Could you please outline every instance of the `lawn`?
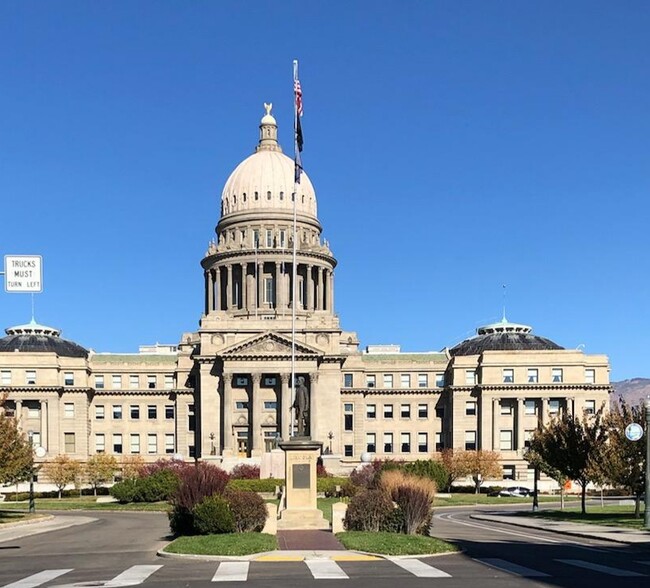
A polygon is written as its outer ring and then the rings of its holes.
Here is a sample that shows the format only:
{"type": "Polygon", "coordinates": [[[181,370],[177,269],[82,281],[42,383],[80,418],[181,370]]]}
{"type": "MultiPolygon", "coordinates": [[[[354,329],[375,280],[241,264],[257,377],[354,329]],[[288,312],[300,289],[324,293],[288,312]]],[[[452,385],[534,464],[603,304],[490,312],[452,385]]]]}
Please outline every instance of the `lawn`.
{"type": "MultiPolygon", "coordinates": [[[[532,498],[522,497],[491,497],[484,494],[476,494],[454,493],[448,497],[442,496],[436,496],[433,507],[452,506],[479,505],[527,504],[532,505],[532,498]]],[[[555,496],[539,495],[539,503],[555,502],[560,503],[560,496],[555,496]]],[[[576,496],[565,496],[565,502],[574,502],[580,499],[576,496]]]]}
{"type": "Polygon", "coordinates": [[[250,532],[252,533],[245,533],[193,536],[181,536],[164,548],[164,552],[186,554],[239,556],[277,550],[277,541],[275,536],[267,534],[250,532]]]}
{"type": "Polygon", "coordinates": [[[422,555],[455,552],[459,550],[457,546],[437,538],[419,535],[410,535],[382,532],[365,532],[355,531],[339,533],[335,536],[347,549],[372,553],[396,556],[401,555],[422,555]]]}
{"type": "Polygon", "coordinates": [[[38,519],[43,517],[43,515],[37,514],[31,514],[20,512],[14,512],[4,511],[0,510],[0,526],[3,524],[16,522],[28,520],[33,519],[38,519]]]}
{"type": "MultiPolygon", "coordinates": [[[[137,503],[121,504],[116,502],[98,503],[95,497],[91,496],[83,496],[85,497],[64,498],[60,499],[54,498],[35,498],[35,504],[36,510],[113,510],[149,511],[166,512],[169,507],[168,502],[146,503],[137,503]]],[[[17,502],[9,501],[3,501],[0,505],[0,509],[5,511],[12,510],[26,511],[28,508],[28,501],[17,502]]]]}
{"type": "MultiPolygon", "coordinates": [[[[642,510],[640,518],[634,518],[634,506],[615,505],[611,505],[603,507],[588,505],[586,514],[582,514],[579,508],[572,508],[563,510],[541,511],[534,513],[526,512],[525,516],[531,516],[550,520],[624,527],[626,528],[642,530],[644,521],[642,510]]],[[[517,513],[523,515],[525,513],[517,513]]]]}

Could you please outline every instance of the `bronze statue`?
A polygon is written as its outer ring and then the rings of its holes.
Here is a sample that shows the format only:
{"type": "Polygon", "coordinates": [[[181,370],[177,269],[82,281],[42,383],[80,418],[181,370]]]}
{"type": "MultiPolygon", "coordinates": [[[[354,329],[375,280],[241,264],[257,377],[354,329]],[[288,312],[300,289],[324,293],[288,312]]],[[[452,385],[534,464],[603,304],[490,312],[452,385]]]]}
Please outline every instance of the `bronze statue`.
{"type": "Polygon", "coordinates": [[[301,376],[297,378],[297,382],[293,407],[295,410],[295,416],[297,423],[297,437],[305,437],[309,435],[309,396],[304,377],[301,376]]]}

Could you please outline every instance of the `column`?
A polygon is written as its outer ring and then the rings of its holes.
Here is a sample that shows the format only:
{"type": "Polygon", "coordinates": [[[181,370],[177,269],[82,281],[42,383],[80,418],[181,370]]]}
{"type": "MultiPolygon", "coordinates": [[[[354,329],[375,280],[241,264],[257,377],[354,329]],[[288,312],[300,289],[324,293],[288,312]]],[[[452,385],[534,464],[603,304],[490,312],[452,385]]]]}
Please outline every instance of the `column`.
{"type": "Polygon", "coordinates": [[[281,270],[281,266],[280,262],[275,262],[275,276],[274,280],[275,300],[275,309],[282,308],[281,298],[282,300],[282,286],[281,282],[282,278],[281,270]]]}
{"type": "Polygon", "coordinates": [[[306,310],[314,310],[314,302],[313,279],[313,274],[312,270],[313,266],[307,263],[306,268],[305,284],[306,290],[306,310]]]}
{"type": "MultiPolygon", "coordinates": [[[[318,412],[316,398],[316,392],[319,376],[318,372],[309,372],[309,411],[308,415],[309,429],[309,435],[312,439],[316,439],[316,424],[318,421],[318,412]]],[[[376,442],[379,443],[379,438],[376,442]]]]}
{"type": "Polygon", "coordinates": [[[241,290],[242,288],[241,297],[241,306],[243,310],[248,310],[248,286],[247,267],[247,263],[245,262],[241,264],[241,290]]]}
{"type": "Polygon", "coordinates": [[[259,262],[257,265],[257,305],[258,309],[263,308],[263,280],[264,276],[263,275],[263,262],[259,262]]]}
{"type": "Polygon", "coordinates": [[[571,416],[575,416],[575,397],[569,397],[571,398],[567,398],[567,411],[571,416]]]}
{"type": "Polygon", "coordinates": [[[524,425],[525,405],[524,398],[517,398],[517,420],[516,439],[514,448],[520,452],[522,452],[524,448],[524,425]]]}
{"type": "Polygon", "coordinates": [[[41,446],[47,450],[49,446],[48,437],[49,433],[48,428],[48,404],[47,400],[41,400],[40,403],[41,427],[40,425],[41,437],[41,446]]]}
{"type": "Polygon", "coordinates": [[[223,444],[224,452],[229,451],[231,456],[234,450],[233,441],[233,429],[232,425],[233,409],[233,399],[232,382],[233,374],[229,372],[224,372],[223,377],[224,400],[222,409],[223,413],[224,430],[223,433],[223,444]]]}
{"type": "Polygon", "coordinates": [[[492,451],[499,451],[499,432],[500,432],[498,419],[500,414],[500,398],[493,398],[492,423],[492,427],[493,431],[492,440],[492,451]]]}
{"type": "Polygon", "coordinates": [[[281,437],[285,441],[289,440],[290,436],[290,424],[292,417],[291,397],[290,380],[290,374],[286,374],[280,374],[281,382],[281,400],[278,412],[279,418],[276,417],[280,426],[281,437]]]}
{"type": "Polygon", "coordinates": [[[334,313],[334,275],[333,270],[329,270],[328,274],[329,280],[329,290],[328,295],[329,293],[328,300],[329,298],[328,308],[331,313],[334,313]]]}
{"type": "Polygon", "coordinates": [[[214,306],[215,310],[222,310],[221,289],[221,269],[222,268],[218,267],[214,269],[215,275],[215,282],[214,286],[215,290],[214,299],[215,301],[214,306]]]}
{"type": "Polygon", "coordinates": [[[227,273],[226,296],[226,310],[231,310],[233,303],[232,297],[233,289],[233,269],[232,264],[227,264],[227,273]]]}
{"type": "Polygon", "coordinates": [[[16,421],[20,429],[21,428],[22,430],[22,400],[16,400],[15,403],[16,408],[15,411],[16,417],[16,421]]]}
{"type": "Polygon", "coordinates": [[[204,312],[207,314],[211,311],[211,299],[212,295],[210,270],[206,270],[204,274],[205,282],[205,308],[204,312]]]}
{"type": "Polygon", "coordinates": [[[250,424],[250,437],[252,442],[251,455],[255,456],[263,454],[263,447],[262,414],[262,408],[261,373],[253,373],[251,376],[251,392],[252,414],[252,421],[250,424]]]}
{"type": "Polygon", "coordinates": [[[540,421],[543,427],[548,424],[549,414],[549,398],[542,398],[541,415],[540,421]]]}
{"type": "Polygon", "coordinates": [[[318,287],[317,291],[318,297],[317,295],[318,301],[317,299],[318,310],[324,310],[323,305],[324,301],[323,296],[324,291],[323,276],[323,270],[322,266],[318,266],[318,287]]]}
{"type": "Polygon", "coordinates": [[[246,276],[247,285],[246,294],[246,308],[249,312],[254,310],[255,306],[255,294],[256,288],[255,281],[255,276],[252,274],[246,276]]]}

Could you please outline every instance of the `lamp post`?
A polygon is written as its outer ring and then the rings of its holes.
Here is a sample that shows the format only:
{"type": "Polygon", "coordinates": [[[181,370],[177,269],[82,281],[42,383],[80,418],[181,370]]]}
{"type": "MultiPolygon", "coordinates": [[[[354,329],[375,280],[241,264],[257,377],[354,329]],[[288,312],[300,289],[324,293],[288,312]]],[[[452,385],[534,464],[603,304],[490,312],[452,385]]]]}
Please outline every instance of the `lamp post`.
{"type": "Polygon", "coordinates": [[[216,454],[216,450],[214,445],[214,441],[215,435],[212,431],[209,435],[211,446],[210,451],[210,455],[214,455],[216,454]]]}
{"type": "Polygon", "coordinates": [[[533,512],[537,512],[539,508],[538,493],[538,488],[539,468],[535,465],[534,472],[534,478],[533,499],[532,508],[533,512]]]}
{"type": "MultiPolygon", "coordinates": [[[[35,511],[34,483],[34,471],[33,454],[32,457],[32,462],[29,473],[30,477],[29,482],[29,513],[34,513],[35,511]]],[[[33,431],[29,429],[28,433],[28,437],[30,445],[33,452],[33,431]]]]}
{"type": "Polygon", "coordinates": [[[645,510],[644,525],[646,529],[650,530],[650,508],[648,508],[648,504],[650,501],[650,398],[646,398],[645,405],[645,510]]]}

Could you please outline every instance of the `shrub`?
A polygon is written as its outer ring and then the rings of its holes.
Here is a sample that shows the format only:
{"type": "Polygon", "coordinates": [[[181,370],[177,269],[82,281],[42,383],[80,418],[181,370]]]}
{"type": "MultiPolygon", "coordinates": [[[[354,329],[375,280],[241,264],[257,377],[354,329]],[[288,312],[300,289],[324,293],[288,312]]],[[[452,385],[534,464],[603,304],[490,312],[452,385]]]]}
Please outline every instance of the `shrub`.
{"type": "Polygon", "coordinates": [[[382,473],[379,482],[379,486],[398,506],[403,516],[404,530],[407,534],[416,534],[428,526],[431,520],[436,487],[432,480],[404,473],[403,471],[387,471],[382,473]]]}
{"type": "Polygon", "coordinates": [[[214,495],[205,498],[198,504],[194,508],[192,513],[193,517],[193,532],[204,535],[210,534],[231,533],[235,531],[234,517],[227,502],[222,496],[214,495]]]}
{"type": "Polygon", "coordinates": [[[171,502],[173,506],[185,509],[189,512],[206,497],[216,494],[221,495],[223,492],[229,480],[228,474],[224,471],[216,466],[202,462],[198,462],[195,466],[189,468],[185,468],[180,471],[180,482],[178,488],[171,497],[171,502]]]}
{"type": "Polygon", "coordinates": [[[264,479],[243,479],[229,480],[227,488],[230,489],[257,492],[274,492],[277,487],[284,486],[284,479],[266,478],[264,479]]]}
{"type": "Polygon", "coordinates": [[[330,476],[325,478],[317,478],[317,492],[320,492],[324,493],[326,497],[336,496],[337,492],[336,488],[339,486],[342,490],[343,485],[349,482],[348,478],[330,476]]]}
{"type": "Polygon", "coordinates": [[[178,489],[180,482],[179,475],[171,470],[161,470],[149,476],[137,480],[139,493],[136,498],[136,502],[156,502],[169,500],[178,489]]]}
{"type": "Polygon", "coordinates": [[[140,469],[140,477],[146,477],[156,473],[161,470],[168,470],[177,473],[180,477],[184,471],[194,468],[194,464],[188,463],[181,460],[167,459],[162,458],[150,464],[146,464],[140,469]]]}
{"type": "Polygon", "coordinates": [[[341,496],[350,498],[356,495],[364,489],[364,488],[355,484],[348,478],[341,486],[341,496]]]}
{"type": "Polygon", "coordinates": [[[384,531],[389,525],[390,520],[393,515],[394,505],[388,496],[380,490],[374,489],[362,491],[352,498],[349,503],[344,521],[345,529],[351,531],[384,531]]]}
{"type": "Polygon", "coordinates": [[[421,477],[430,479],[434,481],[436,485],[436,488],[445,488],[449,478],[449,472],[442,462],[435,460],[417,460],[417,461],[405,464],[404,469],[405,472],[421,477]]]}
{"type": "Polygon", "coordinates": [[[135,501],[135,498],[138,493],[138,484],[139,480],[135,479],[129,479],[114,484],[110,489],[110,494],[121,503],[130,503],[135,501]]]}
{"type": "Polygon", "coordinates": [[[246,464],[238,464],[231,470],[230,475],[231,479],[260,479],[260,467],[256,465],[246,464]]]}
{"type": "Polygon", "coordinates": [[[353,470],[350,475],[349,480],[355,486],[367,489],[372,488],[377,470],[372,463],[368,464],[364,464],[353,470]]]}
{"type": "Polygon", "coordinates": [[[318,462],[317,464],[316,471],[317,478],[326,478],[330,476],[322,462],[318,462]]]}
{"type": "Polygon", "coordinates": [[[265,501],[257,493],[244,491],[227,489],[224,495],[224,497],[228,504],[233,518],[235,530],[238,532],[249,532],[253,531],[258,532],[264,528],[267,517],[267,510],[265,501]]]}

